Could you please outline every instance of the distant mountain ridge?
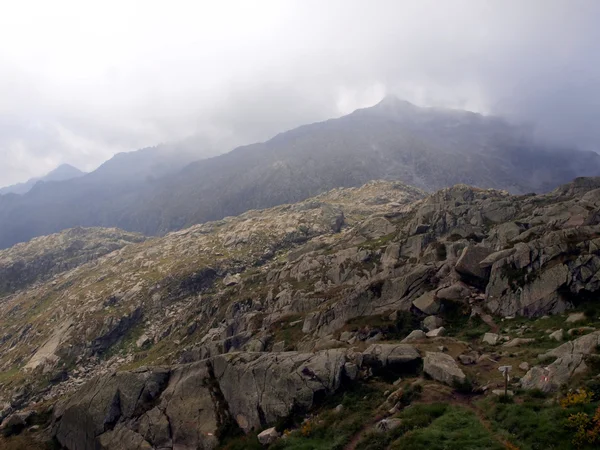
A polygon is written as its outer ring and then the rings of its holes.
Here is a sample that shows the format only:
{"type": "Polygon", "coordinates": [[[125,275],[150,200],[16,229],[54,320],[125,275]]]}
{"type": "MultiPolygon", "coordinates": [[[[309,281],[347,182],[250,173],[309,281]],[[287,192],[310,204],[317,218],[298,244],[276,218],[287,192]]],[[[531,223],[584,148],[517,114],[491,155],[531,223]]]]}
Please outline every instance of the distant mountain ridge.
{"type": "Polygon", "coordinates": [[[25,182],[12,185],[0,188],[0,195],[11,193],[22,195],[30,191],[38,182],[57,181],[64,181],[82,176],[86,173],[69,164],[63,164],[42,177],[34,177],[25,182]]]}
{"type": "MultiPolygon", "coordinates": [[[[547,146],[537,143],[528,128],[513,125],[502,119],[458,110],[422,108],[393,97],[387,97],[373,107],[360,109],[346,116],[300,127],[280,134],[266,142],[239,147],[228,153],[193,162],[178,160],[170,166],[168,154],[146,149],[139,160],[126,165],[115,158],[88,175],[33,191],[21,197],[0,197],[0,248],[38,236],[77,226],[117,227],[150,235],[162,234],[194,224],[236,215],[248,210],[266,208],[281,204],[297,202],[337,187],[355,187],[374,179],[395,180],[429,191],[461,183],[480,187],[502,189],[515,193],[545,192],[576,177],[600,175],[600,156],[596,153],[547,146]]],[[[122,158],[135,158],[136,154],[125,154],[122,158]]]]}

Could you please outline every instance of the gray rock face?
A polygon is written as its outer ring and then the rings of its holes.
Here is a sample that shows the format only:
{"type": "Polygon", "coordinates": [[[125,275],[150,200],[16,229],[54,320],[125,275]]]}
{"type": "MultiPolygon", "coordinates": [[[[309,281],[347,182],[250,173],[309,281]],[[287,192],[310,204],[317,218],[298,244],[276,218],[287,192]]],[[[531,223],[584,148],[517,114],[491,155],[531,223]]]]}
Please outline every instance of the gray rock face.
{"type": "Polygon", "coordinates": [[[486,267],[481,267],[480,263],[494,251],[486,247],[479,245],[473,245],[465,248],[457,262],[455,268],[456,271],[467,279],[474,279],[484,281],[489,277],[489,271],[486,267]]]}
{"type": "MultiPolygon", "coordinates": [[[[96,379],[86,385],[74,396],[56,409],[54,433],[61,444],[70,450],[84,450],[102,448],[129,450],[145,448],[213,449],[218,443],[219,429],[232,421],[245,431],[261,428],[289,414],[292,407],[309,408],[318,396],[335,392],[340,386],[346,362],[345,352],[341,350],[330,350],[311,354],[291,352],[278,354],[240,353],[222,355],[209,359],[168,369],[157,368],[116,374],[96,379]]],[[[398,345],[396,349],[384,349],[387,365],[420,357],[417,351],[398,345]]]]}
{"type": "Polygon", "coordinates": [[[434,352],[426,352],[423,369],[425,373],[435,380],[452,386],[456,382],[465,382],[466,376],[462,370],[458,366],[455,360],[451,356],[444,353],[434,352]]]}

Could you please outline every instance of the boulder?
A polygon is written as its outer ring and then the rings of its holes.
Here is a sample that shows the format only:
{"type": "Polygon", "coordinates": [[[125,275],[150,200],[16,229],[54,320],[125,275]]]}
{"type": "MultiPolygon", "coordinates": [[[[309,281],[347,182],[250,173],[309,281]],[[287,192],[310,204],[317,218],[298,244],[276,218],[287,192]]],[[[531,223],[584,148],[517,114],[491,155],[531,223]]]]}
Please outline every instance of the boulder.
{"type": "Polygon", "coordinates": [[[394,429],[399,427],[402,423],[402,419],[398,418],[384,418],[378,422],[375,426],[375,431],[382,433],[386,433],[394,429]]]}
{"type": "Polygon", "coordinates": [[[584,359],[585,356],[595,352],[598,345],[600,345],[600,331],[598,331],[563,344],[556,348],[547,352],[539,357],[540,360],[551,358],[556,358],[556,360],[546,367],[533,366],[521,380],[521,386],[525,389],[540,389],[546,392],[556,391],[573,376],[585,372],[587,369],[584,359]]]}
{"type": "Polygon", "coordinates": [[[151,343],[151,341],[148,335],[144,334],[142,334],[136,341],[136,346],[139,348],[141,348],[151,343]]]}
{"type": "Polygon", "coordinates": [[[426,336],[429,338],[441,337],[445,335],[446,333],[446,331],[444,327],[440,327],[426,333],[426,336]]]}
{"type": "Polygon", "coordinates": [[[423,320],[423,326],[426,330],[430,331],[437,328],[441,327],[443,323],[443,321],[440,317],[432,315],[427,317],[423,320]]]}
{"type": "Polygon", "coordinates": [[[458,355],[458,357],[457,357],[461,364],[466,365],[472,365],[477,363],[479,356],[476,352],[470,352],[470,353],[458,355]]]}
{"type": "Polygon", "coordinates": [[[576,336],[595,331],[595,327],[580,327],[576,328],[572,328],[567,331],[568,336],[576,336]]]}
{"type": "Polygon", "coordinates": [[[436,297],[441,300],[446,300],[455,301],[466,300],[470,297],[471,292],[467,285],[461,282],[459,282],[447,287],[440,289],[436,292],[436,297]]]}
{"type": "Polygon", "coordinates": [[[258,434],[257,438],[262,445],[269,445],[276,441],[280,437],[280,433],[274,427],[265,430],[258,434]]]}
{"type": "Polygon", "coordinates": [[[375,368],[400,368],[405,367],[409,368],[413,367],[421,360],[421,356],[416,348],[409,344],[373,344],[362,353],[364,365],[375,368]]]}
{"type": "Polygon", "coordinates": [[[557,359],[547,367],[534,366],[526,373],[520,381],[520,384],[523,389],[538,389],[544,392],[550,392],[558,390],[561,386],[567,383],[571,377],[587,370],[582,354],[575,353],[563,356],[557,359]]]}
{"type": "Polygon", "coordinates": [[[465,277],[465,281],[476,279],[479,280],[486,280],[489,276],[489,269],[480,267],[480,263],[493,252],[491,249],[480,245],[470,245],[464,249],[456,264],[455,269],[461,276],[465,277]]]}
{"type": "Polygon", "coordinates": [[[563,329],[559,329],[549,334],[549,338],[553,339],[559,342],[562,342],[564,338],[564,331],[563,329]]]}
{"type": "Polygon", "coordinates": [[[566,355],[577,354],[577,353],[587,355],[595,352],[597,347],[600,345],[600,331],[594,332],[565,343],[556,348],[545,353],[542,357],[562,357],[566,355]]]}
{"type": "Polygon", "coordinates": [[[416,299],[412,302],[413,306],[423,313],[429,315],[433,315],[439,312],[440,305],[439,304],[435,297],[435,293],[432,291],[430,291],[425,293],[416,299]]]}
{"type": "Polygon", "coordinates": [[[451,386],[458,382],[461,383],[466,380],[466,376],[462,370],[458,366],[455,360],[448,354],[436,352],[426,352],[423,369],[425,373],[435,380],[451,386]]]}
{"type": "Polygon", "coordinates": [[[572,323],[580,321],[586,320],[586,314],[582,312],[577,312],[579,313],[575,313],[569,314],[569,315],[565,321],[567,323],[572,323]]]}
{"type": "Polygon", "coordinates": [[[425,339],[426,337],[426,333],[421,330],[413,330],[408,336],[404,338],[401,342],[410,342],[425,339]]]}
{"type": "Polygon", "coordinates": [[[227,274],[224,278],[222,283],[226,286],[233,286],[239,284],[241,281],[241,275],[239,274],[227,274]]]}
{"type": "Polygon", "coordinates": [[[482,343],[484,343],[490,345],[496,345],[501,337],[497,334],[493,333],[485,333],[482,339],[482,343]]]}

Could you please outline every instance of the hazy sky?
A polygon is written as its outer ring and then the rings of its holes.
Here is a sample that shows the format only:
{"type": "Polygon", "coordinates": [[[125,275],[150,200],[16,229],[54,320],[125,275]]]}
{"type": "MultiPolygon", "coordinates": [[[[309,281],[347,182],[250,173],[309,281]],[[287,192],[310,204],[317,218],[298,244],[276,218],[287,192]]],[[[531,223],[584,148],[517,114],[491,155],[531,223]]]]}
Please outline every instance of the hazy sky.
{"type": "Polygon", "coordinates": [[[421,105],[457,107],[536,122],[541,136],[561,142],[572,143],[600,151],[600,1],[592,0],[474,0],[356,1],[346,0],[166,1],[8,0],[0,2],[0,186],[45,173],[64,161],[89,171],[115,153],[200,134],[220,142],[241,143],[263,140],[287,128],[344,114],[377,101],[387,92],[421,105]]]}

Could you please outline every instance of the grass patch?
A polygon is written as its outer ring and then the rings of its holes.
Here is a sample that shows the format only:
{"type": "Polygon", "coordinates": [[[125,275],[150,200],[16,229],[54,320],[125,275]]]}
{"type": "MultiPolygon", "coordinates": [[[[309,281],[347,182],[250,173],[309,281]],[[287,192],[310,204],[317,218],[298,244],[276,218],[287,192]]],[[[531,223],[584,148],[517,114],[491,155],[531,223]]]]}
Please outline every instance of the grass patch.
{"type": "Polygon", "coordinates": [[[493,437],[491,433],[487,430],[472,411],[460,406],[449,406],[443,415],[432,421],[430,425],[406,433],[392,443],[389,449],[394,450],[503,450],[505,447],[493,437]]]}
{"type": "Polygon", "coordinates": [[[549,404],[547,400],[530,396],[519,402],[505,404],[497,401],[493,402],[488,399],[482,403],[488,417],[492,422],[496,430],[510,437],[521,450],[565,450],[573,448],[572,440],[573,432],[567,428],[566,421],[569,415],[579,412],[593,413],[598,404],[577,405],[573,407],[563,408],[557,404],[549,404]]]}

